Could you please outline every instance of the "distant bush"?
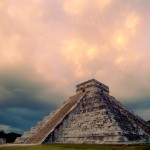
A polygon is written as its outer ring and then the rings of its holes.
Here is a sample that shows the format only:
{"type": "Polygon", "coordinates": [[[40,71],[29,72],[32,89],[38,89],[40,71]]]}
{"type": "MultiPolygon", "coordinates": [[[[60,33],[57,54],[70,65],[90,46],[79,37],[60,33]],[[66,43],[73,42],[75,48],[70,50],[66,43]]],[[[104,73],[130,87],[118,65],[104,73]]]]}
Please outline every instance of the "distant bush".
{"type": "Polygon", "coordinates": [[[5,133],[2,129],[0,132],[0,138],[2,138],[6,139],[6,143],[13,143],[14,142],[16,138],[21,136],[21,134],[15,133],[13,132],[9,133],[5,133]]]}

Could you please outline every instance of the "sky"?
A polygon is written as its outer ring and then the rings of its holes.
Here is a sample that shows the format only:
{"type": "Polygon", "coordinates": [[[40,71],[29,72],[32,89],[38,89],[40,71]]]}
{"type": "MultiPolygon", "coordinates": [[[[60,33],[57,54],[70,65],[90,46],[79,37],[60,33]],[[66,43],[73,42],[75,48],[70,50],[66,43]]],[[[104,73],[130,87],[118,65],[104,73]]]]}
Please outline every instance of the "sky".
{"type": "Polygon", "coordinates": [[[75,85],[93,78],[109,86],[110,90],[110,94],[130,109],[136,114],[146,120],[150,120],[150,43],[150,0],[29,0],[0,0],[0,130],[7,132],[15,132],[22,133],[28,130],[44,117],[59,106],[71,96],[75,94],[75,85]]]}

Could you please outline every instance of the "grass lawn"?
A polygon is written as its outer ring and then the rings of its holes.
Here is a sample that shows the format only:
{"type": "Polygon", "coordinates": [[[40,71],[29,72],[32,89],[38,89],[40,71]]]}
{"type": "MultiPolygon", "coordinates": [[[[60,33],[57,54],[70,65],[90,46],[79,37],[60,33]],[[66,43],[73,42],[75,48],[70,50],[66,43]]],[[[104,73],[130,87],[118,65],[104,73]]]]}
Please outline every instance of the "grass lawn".
{"type": "Polygon", "coordinates": [[[42,145],[28,146],[12,146],[4,147],[0,147],[0,150],[86,150],[84,149],[91,150],[150,150],[150,144],[138,145],[126,146],[110,145],[106,145],[90,144],[46,144],[42,145]]]}

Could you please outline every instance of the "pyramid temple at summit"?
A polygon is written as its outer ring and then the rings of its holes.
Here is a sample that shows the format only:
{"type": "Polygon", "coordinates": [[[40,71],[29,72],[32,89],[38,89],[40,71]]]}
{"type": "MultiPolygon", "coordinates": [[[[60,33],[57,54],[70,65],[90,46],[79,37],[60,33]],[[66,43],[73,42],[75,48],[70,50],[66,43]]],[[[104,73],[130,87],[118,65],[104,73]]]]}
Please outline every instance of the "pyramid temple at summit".
{"type": "Polygon", "coordinates": [[[133,112],[129,110],[113,97],[109,95],[109,87],[102,83],[94,79],[91,79],[76,86],[76,94],[68,99],[63,105],[56,110],[57,111],[52,112],[47,116],[43,118],[43,120],[37,123],[36,126],[31,128],[30,131],[26,132],[20,137],[15,140],[15,143],[33,144],[52,143],[86,143],[109,144],[125,144],[146,143],[150,143],[150,124],[149,124],[141,118],[133,113],[133,112]]]}

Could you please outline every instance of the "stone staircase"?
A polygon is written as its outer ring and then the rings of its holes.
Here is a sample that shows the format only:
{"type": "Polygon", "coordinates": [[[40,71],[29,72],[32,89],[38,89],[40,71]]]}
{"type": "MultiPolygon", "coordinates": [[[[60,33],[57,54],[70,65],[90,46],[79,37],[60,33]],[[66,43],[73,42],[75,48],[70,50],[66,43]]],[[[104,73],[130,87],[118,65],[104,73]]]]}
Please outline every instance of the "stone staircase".
{"type": "Polygon", "coordinates": [[[56,111],[58,111],[58,109],[55,111],[51,112],[49,115],[44,117],[42,121],[36,122],[38,123],[27,132],[23,132],[25,133],[20,137],[18,137],[15,141],[15,143],[26,143],[33,135],[37,134],[40,129],[45,125],[54,114],[56,111]]]}
{"type": "Polygon", "coordinates": [[[57,110],[53,112],[48,116],[44,117],[44,119],[42,121],[38,122],[36,126],[31,128],[31,130],[27,132],[26,132],[20,137],[16,139],[15,143],[19,143],[34,144],[41,144],[45,139],[55,128],[63,119],[74,107],[77,103],[86,93],[79,93],[69,98],[69,100],[64,103],[62,107],[58,108],[57,110]]]}

